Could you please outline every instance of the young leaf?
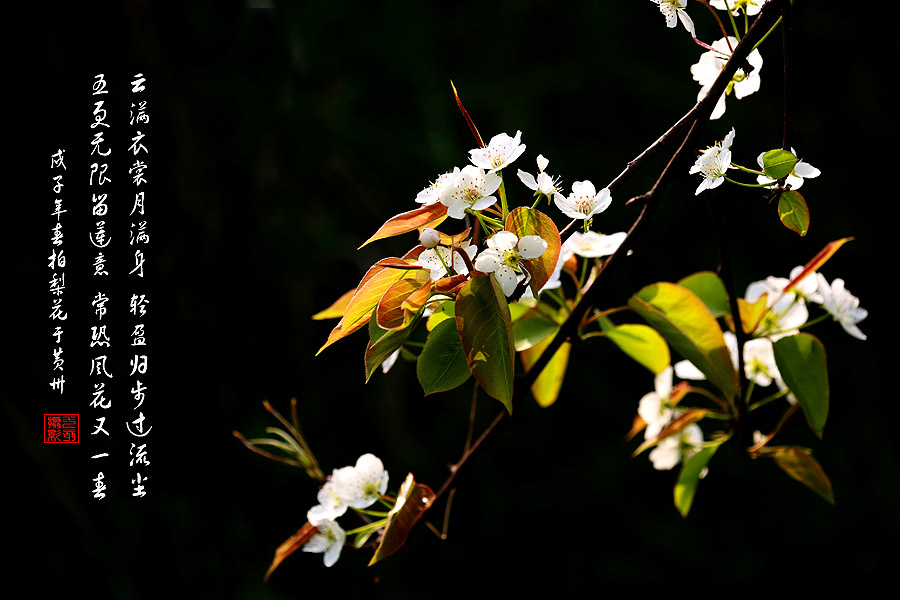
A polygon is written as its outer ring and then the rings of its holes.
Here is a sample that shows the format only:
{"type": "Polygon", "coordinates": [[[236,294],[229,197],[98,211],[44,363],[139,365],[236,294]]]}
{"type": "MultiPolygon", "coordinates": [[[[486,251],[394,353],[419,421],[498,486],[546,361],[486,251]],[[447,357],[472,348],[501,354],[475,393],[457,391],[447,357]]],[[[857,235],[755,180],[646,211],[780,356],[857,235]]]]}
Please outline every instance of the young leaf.
{"type": "Polygon", "coordinates": [[[491,396],[501,401],[511,414],[512,408],[514,361],[514,349],[510,316],[506,297],[492,276],[478,276],[471,278],[458,294],[455,307],[456,323],[469,367],[480,385],[491,396]]]}
{"type": "Polygon", "coordinates": [[[631,358],[649,370],[655,375],[659,375],[671,362],[671,358],[668,346],[662,336],[654,328],[640,324],[626,324],[615,326],[607,319],[601,319],[600,324],[607,337],[631,358]]]}
{"type": "MultiPolygon", "coordinates": [[[[566,372],[571,345],[569,342],[564,342],[557,350],[530,388],[538,404],[542,407],[550,406],[557,400],[566,372]]],[[[520,353],[521,359],[527,372],[549,345],[552,340],[552,335],[547,337],[520,353]]]]}
{"type": "Polygon", "coordinates": [[[774,355],[778,369],[785,383],[794,394],[801,406],[810,428],[821,438],[829,410],[829,389],[826,354],[823,344],[815,337],[807,333],[801,333],[782,338],[773,344],[774,355]]]}
{"type": "Polygon", "coordinates": [[[805,236],[809,228],[810,216],[809,210],[805,200],[799,192],[791,190],[780,192],[777,208],[780,220],[787,228],[797,233],[801,236],[805,236]]]}
{"type": "Polygon", "coordinates": [[[818,462],[811,455],[807,449],[793,446],[782,446],[778,447],[768,447],[764,455],[773,457],[780,468],[790,476],[806,486],[831,504],[835,504],[831,482],[818,462]]]}
{"type": "Polygon", "coordinates": [[[843,238],[830,242],[805,265],[802,271],[785,286],[784,291],[787,292],[795,285],[810,273],[819,269],[832,257],[837,250],[847,242],[852,241],[854,237],[843,238]]]}
{"type": "Polygon", "coordinates": [[[436,202],[410,211],[399,214],[389,219],[379,228],[377,232],[362,244],[359,249],[374,241],[414,231],[423,227],[435,227],[446,219],[447,207],[440,202],[436,202]]]}
{"type": "Polygon", "coordinates": [[[547,242],[548,246],[541,256],[530,261],[529,265],[533,278],[531,282],[532,287],[537,290],[544,286],[553,274],[560,254],[561,244],[559,232],[553,220],[543,213],[529,207],[519,207],[510,212],[506,220],[505,229],[512,232],[520,239],[528,235],[538,235],[547,242]]]}
{"type": "Polygon", "coordinates": [[[322,320],[342,317],[346,307],[356,292],[356,288],[347,291],[329,307],[311,316],[313,320],[322,320]]]}
{"type": "Polygon", "coordinates": [[[681,286],[666,282],[659,282],[645,287],[629,300],[629,306],[639,314],[666,339],[671,346],[700,370],[712,384],[719,388],[729,401],[733,400],[737,386],[737,375],[724,339],[722,331],[709,309],[693,292],[681,286]]]}
{"type": "Polygon", "coordinates": [[[370,566],[399,550],[405,542],[410,530],[423,514],[431,505],[435,497],[434,493],[427,485],[416,483],[412,474],[410,472],[401,487],[396,504],[389,514],[388,521],[383,535],[375,553],[369,563],[370,566]]]}
{"type": "Polygon", "coordinates": [[[378,303],[375,314],[379,328],[389,330],[404,329],[413,315],[421,306],[407,306],[407,300],[414,295],[423,291],[428,295],[431,287],[427,272],[423,272],[421,276],[402,279],[391,284],[386,290],[378,303]]]}
{"type": "Polygon", "coordinates": [[[677,284],[692,291],[707,307],[715,318],[730,315],[731,312],[728,295],[724,284],[717,274],[711,271],[702,271],[681,279],[677,284]]]}
{"type": "Polygon", "coordinates": [[[426,321],[426,329],[430,332],[439,324],[444,321],[455,319],[455,301],[451,300],[445,300],[438,305],[426,321]]]}
{"type": "Polygon", "coordinates": [[[767,152],[763,155],[763,171],[767,177],[774,180],[778,180],[790,174],[799,160],[794,154],[789,151],[781,149],[774,149],[767,152]]]}
{"type": "Polygon", "coordinates": [[[383,267],[372,267],[380,269],[371,276],[367,273],[353,298],[348,304],[342,319],[345,328],[354,327],[361,323],[366,324],[387,290],[396,282],[402,279],[417,278],[423,274],[427,274],[427,270],[421,268],[417,269],[399,269],[383,267]]]}
{"type": "Polygon", "coordinates": [[[708,464],[713,455],[724,440],[724,439],[705,444],[701,450],[692,455],[683,463],[678,480],[674,488],[674,503],[682,517],[686,517],[690,511],[702,471],[708,464]]]}
{"type": "Polygon", "coordinates": [[[464,383],[471,375],[459,334],[453,319],[442,321],[434,327],[428,337],[417,362],[417,374],[419,381],[423,388],[425,395],[450,390],[464,383]]]}

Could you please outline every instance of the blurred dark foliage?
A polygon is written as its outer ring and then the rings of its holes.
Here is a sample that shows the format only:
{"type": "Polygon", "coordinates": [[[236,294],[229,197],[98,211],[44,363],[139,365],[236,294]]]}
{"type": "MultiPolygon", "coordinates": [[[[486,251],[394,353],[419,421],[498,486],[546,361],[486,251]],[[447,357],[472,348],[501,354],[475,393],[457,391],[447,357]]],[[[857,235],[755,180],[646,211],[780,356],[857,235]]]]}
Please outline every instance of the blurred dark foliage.
{"type": "MultiPolygon", "coordinates": [[[[680,519],[671,501],[675,473],[656,472],[623,441],[640,397],[654,385],[650,374],[601,341],[576,349],[561,399],[547,410],[526,398],[459,477],[447,542],[419,527],[401,553],[367,569],[370,552],[347,549],[335,567],[325,570],[319,555],[296,554],[262,584],[275,548],[303,524],[317,487],[298,470],[266,461],[243,448],[230,432],[256,436],[275,423],[261,406],[265,398],[285,413],[295,395],[304,429],[326,472],[371,451],[383,459],[395,490],[408,470],[436,489],[463,448],[469,409],[470,388],[423,399],[413,364],[401,363],[364,385],[362,332],[313,357],[333,324],[309,319],[352,286],[375,259],[404,252],[415,242],[410,235],[356,248],[387,218],[411,207],[415,194],[441,172],[464,165],[473,142],[451,94],[452,79],[484,137],[521,130],[528,149],[516,167],[532,171],[539,152],[567,185],[586,178],[602,185],[692,106],[698,89],[688,70],[702,51],[680,28],[668,30],[652,2],[346,2],[154,3],[138,0],[64,10],[12,7],[6,91],[17,107],[7,114],[15,157],[8,203],[7,355],[3,391],[6,493],[13,498],[12,531],[2,569],[7,586],[92,594],[98,598],[294,598],[317,594],[410,597],[510,596],[548,588],[565,597],[609,590],[681,596],[746,589],[759,598],[773,591],[854,581],[860,590],[885,577],[900,534],[896,402],[892,379],[898,334],[890,290],[895,184],[889,183],[896,121],[889,109],[884,65],[899,55],[893,36],[856,37],[863,20],[850,6],[800,0],[796,7],[794,147],[824,174],[802,188],[812,211],[811,233],[802,239],[785,229],[758,194],[727,186],[695,198],[696,176],[677,179],[637,252],[610,275],[603,302],[616,307],[644,284],[718,266],[707,201],[723,205],[738,288],[769,275],[784,276],[834,238],[855,236],[822,271],[830,278],[841,277],[871,315],[860,326],[870,339],[860,343],[829,322],[814,328],[830,354],[832,411],[821,443],[796,419],[783,437],[811,448],[834,482],[837,507],[831,507],[766,461],[751,461],[723,450],[715,457],[688,519],[680,519]],[[109,499],[92,500],[90,439],[77,448],[41,445],[40,420],[44,412],[90,412],[85,391],[89,320],[88,200],[74,193],[86,171],[91,79],[100,71],[119,87],[143,71],[150,95],[149,297],[148,344],[152,365],[146,413],[152,421],[148,496],[131,499],[125,446],[120,446],[109,499]],[[49,154],[69,147],[71,187],[67,342],[72,375],[62,402],[46,388],[51,355],[46,262],[51,200],[46,188],[49,154]]],[[[735,159],[752,166],[759,151],[781,145],[781,39],[765,45],[761,92],[740,101],[729,98],[725,118],[707,125],[702,139],[711,144],[735,126],[735,159]]],[[[604,233],[626,229],[636,214],[623,201],[648,189],[665,160],[661,158],[615,193],[613,207],[596,221],[604,233]]],[[[706,13],[690,3],[701,38],[718,38],[706,13]]],[[[475,428],[486,426],[501,405],[483,397],[475,428]]],[[[123,423],[131,403],[123,386],[117,399],[123,423]]],[[[127,224],[120,214],[118,247],[125,257],[127,224]]]]}

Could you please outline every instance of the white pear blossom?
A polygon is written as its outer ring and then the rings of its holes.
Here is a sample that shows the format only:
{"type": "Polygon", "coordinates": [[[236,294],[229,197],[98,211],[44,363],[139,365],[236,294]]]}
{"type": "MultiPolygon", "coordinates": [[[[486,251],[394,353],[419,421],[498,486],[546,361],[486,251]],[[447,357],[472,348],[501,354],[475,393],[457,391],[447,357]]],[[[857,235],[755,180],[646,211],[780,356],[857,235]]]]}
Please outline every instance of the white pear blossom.
{"type": "MultiPolygon", "coordinates": [[[[712,45],[713,49],[702,54],[698,62],[690,67],[694,79],[702,86],[697,98],[698,102],[706,97],[710,89],[724,67],[731,55],[732,49],[737,46],[738,40],[732,36],[715,41],[712,45]]],[[[760,84],[759,72],[762,66],[763,60],[757,48],[749,54],[747,61],[754,69],[749,73],[745,73],[742,69],[738,69],[728,84],[724,93],[718,100],[709,119],[717,119],[725,113],[725,96],[733,92],[736,98],[741,99],[759,90],[760,84]]]]}
{"type": "Polygon", "coordinates": [[[833,316],[850,335],[861,340],[866,340],[867,336],[855,325],[867,317],[867,311],[859,306],[859,299],[846,290],[843,279],[835,279],[829,284],[822,274],[817,273],[818,286],[823,298],[823,305],[826,311],[833,316]]]}
{"type": "Polygon", "coordinates": [[[550,162],[540,154],[537,158],[538,170],[537,178],[522,170],[518,170],[517,175],[524,185],[538,193],[542,194],[550,198],[554,198],[561,193],[561,183],[558,177],[555,178],[544,172],[544,170],[550,162]]]}
{"type": "Polygon", "coordinates": [[[661,13],[666,17],[666,23],[668,28],[675,28],[678,19],[682,24],[692,37],[696,37],[694,23],[686,11],[687,0],[650,0],[659,5],[661,13]]]}
{"type": "MultiPolygon", "coordinates": [[[[449,248],[444,246],[436,246],[436,247],[424,250],[419,255],[416,264],[430,270],[430,276],[433,282],[448,276],[447,267],[451,266],[451,254],[452,256],[452,268],[455,274],[468,274],[468,269],[466,263],[459,252],[453,251],[449,248]]],[[[474,258],[477,251],[477,247],[469,245],[469,242],[464,242],[458,246],[467,254],[470,259],[474,258]]]]}
{"type": "Polygon", "coordinates": [[[506,296],[510,296],[515,290],[522,270],[520,265],[524,261],[539,257],[546,251],[548,244],[544,239],[537,235],[529,235],[519,239],[513,232],[505,231],[500,231],[487,240],[488,248],[480,253],[476,259],[474,265],[477,270],[486,273],[492,273],[506,296]]]}
{"type": "Polygon", "coordinates": [[[714,189],[723,183],[726,171],[731,167],[731,147],[735,134],[733,127],[722,141],[707,149],[700,155],[695,163],[689,170],[690,174],[700,173],[704,178],[694,194],[698,195],[708,189],[714,189]]]}
{"type": "Polygon", "coordinates": [[[346,535],[344,530],[333,520],[327,520],[310,521],[310,523],[318,529],[317,533],[303,546],[302,551],[313,553],[324,553],[323,561],[325,566],[329,567],[335,564],[340,556],[341,551],[345,541],[346,535]]]}
{"type": "Polygon", "coordinates": [[[591,258],[608,256],[616,252],[627,236],[627,232],[622,232],[606,235],[591,231],[583,233],[577,231],[572,233],[566,242],[567,248],[577,255],[586,258],[591,258]]]}
{"type": "MultiPolygon", "coordinates": [[[[703,440],[702,430],[695,422],[688,425],[681,430],[663,439],[655,446],[648,456],[656,470],[669,470],[699,451],[703,440]]],[[[702,472],[701,477],[706,474],[702,472]]]]}
{"type": "Polygon", "coordinates": [[[332,479],[335,491],[348,506],[356,508],[366,508],[376,502],[380,496],[386,492],[388,481],[388,473],[384,468],[381,460],[368,452],[358,458],[355,466],[338,469],[333,472],[332,479]]]}
{"type": "Polygon", "coordinates": [[[749,16],[753,16],[759,13],[766,0],[710,0],[710,5],[719,10],[726,11],[731,10],[733,16],[738,16],[742,10],[749,16]]]}
{"type": "Polygon", "coordinates": [[[797,266],[791,272],[791,279],[772,277],[751,283],[745,293],[745,300],[750,303],[754,303],[766,293],[767,310],[755,332],[757,336],[767,337],[773,341],[797,333],[800,327],[807,322],[809,315],[805,300],[820,302],[821,298],[816,280],[808,275],[785,293],[784,289],[792,278],[800,274],[804,266],[797,266]]]}
{"type": "Polygon", "coordinates": [[[421,204],[428,205],[433,204],[440,201],[442,191],[445,185],[450,181],[454,180],[459,174],[460,170],[457,166],[453,172],[447,172],[439,175],[437,179],[417,194],[415,201],[421,204]]]}
{"type": "MultiPolygon", "coordinates": [[[[801,187],[805,179],[810,178],[815,178],[821,174],[820,170],[801,160],[797,162],[790,174],[786,178],[785,183],[789,185],[795,190],[801,187]]],[[[760,175],[756,177],[759,184],[767,185],[775,182],[775,180],[769,178],[764,175],[760,175]]],[[[766,152],[762,152],[758,157],[757,161],[761,169],[763,168],[763,158],[766,152]]],[[[797,156],[796,152],[792,147],[791,153],[797,156]]]]}
{"type": "Polygon", "coordinates": [[[672,390],[673,376],[673,369],[670,365],[654,378],[655,390],[644,395],[639,402],[638,414],[646,424],[645,439],[651,439],[657,436],[667,423],[672,420],[675,413],[672,408],[668,406],[672,390]]]}
{"type": "Polygon", "coordinates": [[[451,178],[442,183],[440,194],[440,202],[448,207],[447,214],[452,218],[460,219],[464,218],[466,209],[482,210],[496,203],[497,199],[493,194],[497,191],[502,182],[501,176],[493,172],[485,173],[482,168],[470,165],[460,170],[455,168],[451,178]]]}
{"type": "Polygon", "coordinates": [[[315,523],[319,521],[336,519],[344,514],[348,507],[344,500],[335,488],[334,481],[327,481],[320,489],[317,495],[317,499],[319,504],[309,510],[307,514],[307,518],[311,523],[315,523]]]}
{"type": "Polygon", "coordinates": [[[517,159],[525,151],[526,146],[520,143],[521,131],[517,131],[515,137],[511,138],[506,134],[502,133],[494,136],[486,147],[469,150],[470,160],[476,167],[487,169],[490,174],[504,168],[517,159]]]}
{"type": "Polygon", "coordinates": [[[572,183],[572,191],[566,199],[560,194],[554,196],[554,203],[565,215],[573,219],[587,220],[607,209],[612,201],[609,188],[604,188],[597,192],[591,181],[585,180],[572,183]]]}
{"type": "Polygon", "coordinates": [[[772,341],[767,338],[758,338],[747,341],[744,345],[744,369],[747,379],[762,387],[769,386],[775,380],[780,380],[781,376],[775,360],[772,341]]]}

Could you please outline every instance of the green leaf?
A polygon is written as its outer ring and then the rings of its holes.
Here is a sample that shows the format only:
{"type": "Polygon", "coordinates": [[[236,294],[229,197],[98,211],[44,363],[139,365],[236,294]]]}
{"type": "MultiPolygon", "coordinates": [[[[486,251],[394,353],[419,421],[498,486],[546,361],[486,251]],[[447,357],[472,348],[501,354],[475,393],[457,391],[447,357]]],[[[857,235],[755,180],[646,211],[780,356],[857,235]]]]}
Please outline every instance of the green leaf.
{"type": "Polygon", "coordinates": [[[627,355],[657,376],[672,362],[668,346],[662,336],[654,329],[646,325],[638,324],[626,324],[615,326],[607,319],[601,319],[600,324],[607,337],[627,355]]]}
{"type": "Polygon", "coordinates": [[[774,355],[778,369],[785,383],[800,403],[810,428],[821,438],[829,410],[829,389],[826,354],[823,344],[814,336],[807,333],[800,333],[792,336],[781,338],[773,344],[774,355]]]}
{"type": "Polygon", "coordinates": [[[370,566],[399,550],[405,542],[410,530],[434,501],[435,495],[428,485],[416,483],[413,476],[410,472],[400,489],[395,506],[390,512],[383,536],[368,566],[370,566]]]}
{"type": "Polygon", "coordinates": [[[789,151],[781,149],[774,149],[767,152],[763,155],[763,171],[767,177],[774,180],[778,180],[790,174],[799,160],[794,154],[789,151]]]}
{"type": "Polygon", "coordinates": [[[682,517],[686,517],[690,510],[702,472],[725,438],[705,444],[702,449],[689,457],[683,464],[678,479],[674,488],[674,503],[682,517]]]}
{"type": "Polygon", "coordinates": [[[475,276],[458,293],[455,306],[456,323],[469,367],[480,385],[491,396],[501,401],[511,414],[512,408],[514,361],[514,348],[509,311],[505,295],[491,276],[475,276]]]}
{"type": "Polygon", "coordinates": [[[403,329],[385,330],[377,325],[377,315],[372,316],[369,323],[370,340],[365,351],[366,382],[368,382],[377,367],[389,356],[406,342],[418,321],[421,315],[421,311],[414,315],[403,329]]]}
{"type": "Polygon", "coordinates": [[[629,306],[639,314],[668,341],[673,348],[693,364],[706,376],[707,380],[721,390],[729,401],[733,400],[737,387],[737,375],[721,329],[712,314],[700,298],[685,287],[666,282],[659,282],[645,287],[629,300],[629,306]]]}
{"type": "Polygon", "coordinates": [[[805,485],[821,497],[833,505],[835,504],[831,482],[820,465],[811,455],[808,449],[793,446],[767,447],[765,455],[773,457],[780,468],[791,477],[805,485]]]}
{"type": "Polygon", "coordinates": [[[515,350],[520,351],[526,350],[557,331],[559,327],[556,323],[542,317],[531,317],[518,320],[513,327],[513,334],[515,350]]]}
{"type": "MultiPolygon", "coordinates": [[[[540,406],[545,407],[552,405],[557,400],[564,378],[568,363],[571,345],[569,342],[563,342],[532,385],[531,390],[533,395],[540,406]]],[[[548,336],[539,342],[519,354],[527,372],[553,340],[552,336],[548,336]]]]}
{"type": "Polygon", "coordinates": [[[681,279],[678,284],[688,289],[701,299],[713,315],[716,318],[732,314],[728,295],[724,284],[717,274],[711,271],[702,271],[681,279]]]}
{"type": "Polygon", "coordinates": [[[430,333],[417,362],[417,375],[426,395],[433,393],[450,390],[464,383],[471,375],[455,320],[451,319],[440,322],[430,333]]]}
{"type": "Polygon", "coordinates": [[[548,247],[541,256],[530,261],[530,265],[533,278],[530,283],[537,297],[537,291],[547,282],[554,272],[560,254],[561,244],[559,232],[552,219],[540,211],[527,207],[519,207],[510,212],[506,219],[505,228],[517,235],[519,239],[528,235],[538,235],[548,243],[548,247]]]}
{"type": "Polygon", "coordinates": [[[447,320],[451,320],[455,318],[455,302],[451,300],[446,300],[441,303],[432,313],[428,318],[426,324],[426,330],[431,331],[440,323],[447,320]]]}
{"type": "Polygon", "coordinates": [[[798,191],[788,190],[780,194],[777,208],[779,217],[782,223],[789,229],[797,233],[801,236],[805,236],[808,231],[810,219],[810,215],[808,207],[804,198],[798,191]]]}

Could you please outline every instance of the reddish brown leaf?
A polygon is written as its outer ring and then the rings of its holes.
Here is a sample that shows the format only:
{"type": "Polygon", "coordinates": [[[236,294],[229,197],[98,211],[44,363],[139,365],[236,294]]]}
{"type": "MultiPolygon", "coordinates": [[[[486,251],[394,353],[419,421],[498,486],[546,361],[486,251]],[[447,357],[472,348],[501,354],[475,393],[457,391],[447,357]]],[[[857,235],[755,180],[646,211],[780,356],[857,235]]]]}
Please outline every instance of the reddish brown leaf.
{"type": "Polygon", "coordinates": [[[307,522],[293,535],[284,542],[276,549],[274,558],[264,577],[264,581],[267,581],[272,572],[280,565],[283,560],[299,549],[318,532],[317,528],[307,522]]]}
{"type": "Polygon", "coordinates": [[[410,530],[434,501],[435,495],[428,485],[415,483],[414,476],[410,472],[401,487],[396,504],[389,514],[388,520],[385,531],[369,564],[370,566],[399,550],[405,542],[410,530]]]}
{"type": "Polygon", "coordinates": [[[422,227],[435,227],[446,218],[447,207],[439,202],[422,206],[416,209],[399,214],[386,221],[373,236],[368,239],[360,248],[373,241],[414,231],[422,227]]]}

